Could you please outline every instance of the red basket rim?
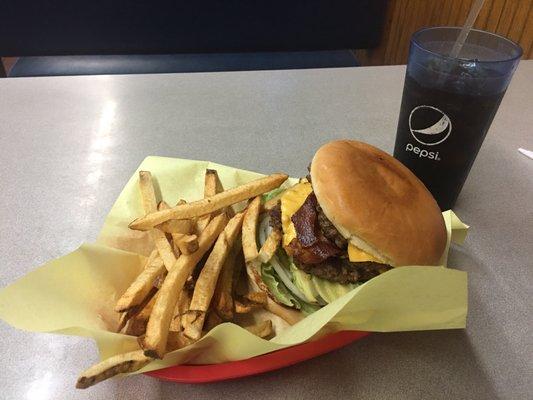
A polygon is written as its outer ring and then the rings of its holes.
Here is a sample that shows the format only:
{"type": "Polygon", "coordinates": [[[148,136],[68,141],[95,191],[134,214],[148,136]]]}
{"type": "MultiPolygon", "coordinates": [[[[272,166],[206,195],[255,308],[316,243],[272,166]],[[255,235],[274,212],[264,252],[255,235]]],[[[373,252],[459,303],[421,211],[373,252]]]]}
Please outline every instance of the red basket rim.
{"type": "Polygon", "coordinates": [[[316,357],[347,345],[368,335],[370,332],[352,331],[340,331],[321,338],[315,341],[307,342],[244,360],[234,361],[217,364],[191,365],[178,365],[148,372],[144,374],[158,379],[181,383],[207,383],[239,378],[263,373],[285,367],[316,357]]]}

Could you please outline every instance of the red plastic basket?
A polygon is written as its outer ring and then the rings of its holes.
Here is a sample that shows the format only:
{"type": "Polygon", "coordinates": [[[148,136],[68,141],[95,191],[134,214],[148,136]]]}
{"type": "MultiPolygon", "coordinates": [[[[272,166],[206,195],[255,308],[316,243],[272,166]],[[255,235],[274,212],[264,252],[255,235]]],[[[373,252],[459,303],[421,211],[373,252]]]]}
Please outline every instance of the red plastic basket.
{"type": "Polygon", "coordinates": [[[370,332],[350,331],[342,331],[324,337],[318,340],[301,344],[263,355],[244,360],[218,364],[200,365],[179,365],[149,372],[145,374],[159,379],[181,383],[207,383],[239,378],[258,374],[274,370],[295,364],[315,357],[345,346],[368,335],[370,332]]]}

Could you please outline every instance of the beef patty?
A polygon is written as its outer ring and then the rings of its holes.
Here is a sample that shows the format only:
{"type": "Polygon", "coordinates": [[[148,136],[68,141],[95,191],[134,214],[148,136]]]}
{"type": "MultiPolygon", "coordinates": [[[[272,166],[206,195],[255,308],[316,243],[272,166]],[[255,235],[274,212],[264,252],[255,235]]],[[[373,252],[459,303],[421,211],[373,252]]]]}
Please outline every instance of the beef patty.
{"type": "Polygon", "coordinates": [[[316,277],[343,284],[368,281],[383,272],[391,269],[390,265],[372,262],[351,262],[346,258],[333,257],[317,264],[303,264],[294,259],[295,265],[300,269],[316,277]]]}

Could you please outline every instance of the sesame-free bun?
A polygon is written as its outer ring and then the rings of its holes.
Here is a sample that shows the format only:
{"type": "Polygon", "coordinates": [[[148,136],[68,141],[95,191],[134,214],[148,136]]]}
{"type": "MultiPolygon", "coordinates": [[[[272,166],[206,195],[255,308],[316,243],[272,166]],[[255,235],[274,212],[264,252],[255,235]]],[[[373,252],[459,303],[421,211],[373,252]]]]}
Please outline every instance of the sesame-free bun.
{"type": "Polygon", "coordinates": [[[437,265],[444,251],[447,238],[444,220],[437,203],[421,181],[406,167],[393,157],[373,146],[356,141],[340,140],[325,144],[316,153],[311,164],[310,172],[313,189],[323,212],[343,236],[356,246],[393,266],[414,265],[437,265]]]}

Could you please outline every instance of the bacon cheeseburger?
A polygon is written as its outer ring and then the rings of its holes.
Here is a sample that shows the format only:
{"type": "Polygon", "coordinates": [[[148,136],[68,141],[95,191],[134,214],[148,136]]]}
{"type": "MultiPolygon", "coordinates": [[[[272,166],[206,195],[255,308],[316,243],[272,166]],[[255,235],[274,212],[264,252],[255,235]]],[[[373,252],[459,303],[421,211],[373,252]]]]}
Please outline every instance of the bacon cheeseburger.
{"type": "Polygon", "coordinates": [[[278,189],[266,195],[266,200],[280,199],[261,222],[259,229],[259,242],[263,244],[272,229],[282,231],[282,246],[269,261],[261,266],[261,276],[275,301],[309,313],[341,296],[360,284],[392,268],[408,265],[437,265],[445,248],[446,236],[445,224],[437,203],[421,181],[402,164],[391,156],[375,147],[356,141],[341,140],[328,143],[317,151],[310,165],[310,175],[289,189],[278,189]]]}

